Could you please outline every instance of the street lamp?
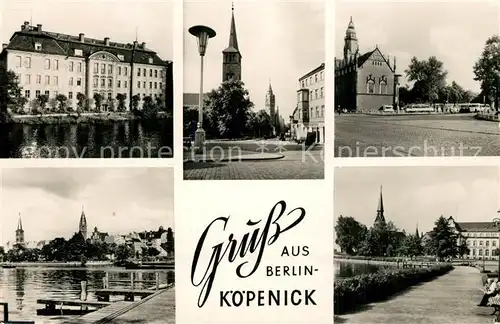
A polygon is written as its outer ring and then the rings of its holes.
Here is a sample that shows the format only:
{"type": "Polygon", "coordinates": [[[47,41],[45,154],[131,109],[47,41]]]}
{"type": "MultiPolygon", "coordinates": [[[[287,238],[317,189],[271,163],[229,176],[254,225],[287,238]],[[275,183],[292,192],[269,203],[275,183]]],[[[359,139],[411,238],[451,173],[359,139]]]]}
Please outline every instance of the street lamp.
{"type": "MultiPolygon", "coordinates": [[[[498,263],[498,280],[500,280],[500,244],[499,244],[496,251],[497,251],[498,263]]],[[[494,226],[500,233],[500,218],[494,218],[493,221],[494,226]]],[[[500,210],[499,210],[496,212],[500,214],[500,210]]]]}
{"type": "Polygon", "coordinates": [[[497,112],[500,111],[499,103],[500,101],[499,99],[500,95],[500,70],[497,70],[496,72],[497,76],[496,85],[495,102],[495,108],[497,112]]]}
{"type": "Polygon", "coordinates": [[[196,37],[198,41],[198,50],[200,55],[201,61],[200,89],[199,98],[199,114],[197,126],[197,129],[195,133],[195,142],[194,144],[195,150],[202,151],[205,138],[205,133],[202,126],[203,120],[203,58],[205,54],[209,38],[212,38],[216,36],[216,32],[210,27],[199,25],[189,28],[189,33],[196,37]]]}

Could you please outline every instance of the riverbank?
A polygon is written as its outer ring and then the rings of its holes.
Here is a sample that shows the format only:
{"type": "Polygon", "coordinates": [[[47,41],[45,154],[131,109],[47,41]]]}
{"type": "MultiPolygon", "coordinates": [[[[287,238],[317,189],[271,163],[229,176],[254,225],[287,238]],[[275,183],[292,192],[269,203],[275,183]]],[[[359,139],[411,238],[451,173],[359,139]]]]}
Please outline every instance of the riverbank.
{"type": "MultiPolygon", "coordinates": [[[[146,118],[131,112],[88,112],[79,114],[75,112],[69,113],[55,113],[39,115],[17,115],[11,114],[5,115],[0,118],[0,123],[5,124],[30,124],[34,125],[45,124],[77,124],[81,123],[94,124],[112,122],[116,122],[132,120],[145,120],[146,118]]],[[[155,119],[173,119],[170,115],[165,112],[159,112],[155,119]]]]}
{"type": "MultiPolygon", "coordinates": [[[[66,268],[82,268],[82,262],[11,262],[7,263],[3,262],[5,263],[0,263],[0,266],[6,265],[13,266],[17,268],[32,267],[41,267],[45,268],[49,267],[66,268]]],[[[88,261],[85,265],[86,268],[93,267],[105,267],[114,266],[113,262],[107,261],[88,261]]]]}
{"type": "Polygon", "coordinates": [[[499,115],[498,115],[494,113],[479,113],[475,115],[475,118],[479,120],[491,121],[496,122],[500,122],[499,115]]]}

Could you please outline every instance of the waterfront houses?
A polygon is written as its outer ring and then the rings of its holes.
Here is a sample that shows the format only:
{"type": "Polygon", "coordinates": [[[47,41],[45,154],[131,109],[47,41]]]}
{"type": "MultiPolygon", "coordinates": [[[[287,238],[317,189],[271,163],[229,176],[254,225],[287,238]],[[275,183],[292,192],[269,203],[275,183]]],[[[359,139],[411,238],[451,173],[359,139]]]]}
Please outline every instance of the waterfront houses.
{"type": "Polygon", "coordinates": [[[67,99],[66,105],[76,110],[78,105],[87,105],[89,109],[98,109],[102,111],[115,110],[122,101],[122,110],[141,109],[145,98],[150,97],[154,100],[164,100],[168,111],[173,106],[173,89],[172,62],[164,60],[144,42],[121,43],[112,41],[109,37],[98,39],[87,37],[83,32],[76,36],[66,34],[61,31],[45,31],[41,23],[33,27],[29,22],[24,22],[18,31],[15,31],[7,44],[2,44],[2,50],[0,54],[0,64],[15,73],[27,102],[24,108],[26,113],[39,106],[39,96],[46,95],[55,105],[59,95],[64,95],[67,99]]]}

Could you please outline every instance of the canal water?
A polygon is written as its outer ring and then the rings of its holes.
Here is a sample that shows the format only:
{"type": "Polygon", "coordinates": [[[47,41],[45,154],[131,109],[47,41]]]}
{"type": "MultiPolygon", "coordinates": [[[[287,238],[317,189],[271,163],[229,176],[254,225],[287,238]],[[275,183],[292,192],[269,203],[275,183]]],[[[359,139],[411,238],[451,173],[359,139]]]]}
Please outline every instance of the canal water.
{"type": "MultiPolygon", "coordinates": [[[[81,281],[87,281],[88,296],[86,300],[93,301],[97,300],[92,291],[103,288],[103,280],[105,273],[109,272],[109,288],[131,288],[130,278],[132,272],[136,279],[151,280],[151,282],[134,284],[137,289],[148,288],[155,285],[155,272],[149,271],[125,270],[121,268],[56,268],[26,267],[28,268],[4,269],[0,268],[0,301],[9,303],[9,320],[33,320],[37,323],[56,323],[61,320],[71,318],[67,316],[36,316],[36,310],[44,308],[43,304],[37,304],[37,299],[71,299],[80,300],[81,290],[81,281]],[[114,283],[113,280],[127,280],[127,282],[114,283]]],[[[170,270],[160,271],[160,284],[174,283],[175,279],[174,271],[170,270]]],[[[123,300],[123,296],[112,297],[111,301],[116,300],[123,300]]]]}
{"type": "Polygon", "coordinates": [[[390,267],[395,267],[391,265],[383,265],[373,264],[362,262],[337,261],[334,261],[335,277],[338,278],[346,278],[355,276],[361,274],[376,273],[382,269],[390,267]]]}
{"type": "Polygon", "coordinates": [[[148,121],[132,120],[126,121],[108,122],[92,124],[88,123],[72,124],[48,124],[40,125],[18,124],[5,124],[0,126],[0,158],[131,158],[169,158],[173,156],[173,123],[171,118],[148,121]]]}

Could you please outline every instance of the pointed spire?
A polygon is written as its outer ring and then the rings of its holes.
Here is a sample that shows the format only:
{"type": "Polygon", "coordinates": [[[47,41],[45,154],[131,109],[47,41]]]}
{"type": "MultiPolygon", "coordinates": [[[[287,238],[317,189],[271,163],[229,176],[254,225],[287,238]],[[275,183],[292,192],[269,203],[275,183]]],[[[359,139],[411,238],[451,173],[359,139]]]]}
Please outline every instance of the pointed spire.
{"type": "Polygon", "coordinates": [[[418,227],[418,223],[417,221],[415,236],[418,238],[420,238],[418,227]]]}
{"type": "Polygon", "coordinates": [[[380,194],[378,206],[377,211],[377,217],[376,215],[375,223],[385,223],[384,210],[383,201],[382,186],[380,186],[380,194]]]}
{"type": "Polygon", "coordinates": [[[271,78],[269,78],[269,83],[268,92],[271,93],[272,93],[271,78]]]}
{"type": "Polygon", "coordinates": [[[232,12],[231,25],[230,32],[229,43],[228,47],[231,47],[237,49],[235,50],[239,50],[238,45],[236,30],[235,24],[234,11],[234,2],[232,5],[232,12]]]}
{"type": "Polygon", "coordinates": [[[23,230],[22,225],[21,214],[19,213],[18,225],[17,230],[21,231],[23,230]]]}

